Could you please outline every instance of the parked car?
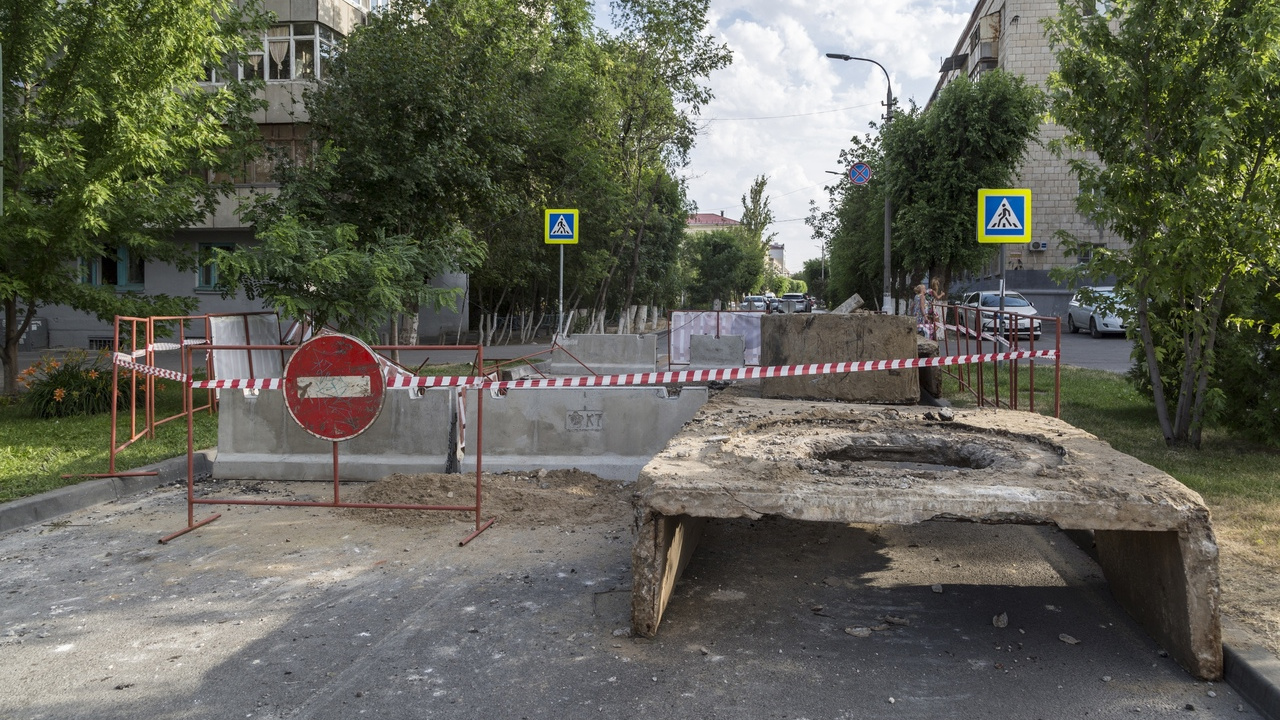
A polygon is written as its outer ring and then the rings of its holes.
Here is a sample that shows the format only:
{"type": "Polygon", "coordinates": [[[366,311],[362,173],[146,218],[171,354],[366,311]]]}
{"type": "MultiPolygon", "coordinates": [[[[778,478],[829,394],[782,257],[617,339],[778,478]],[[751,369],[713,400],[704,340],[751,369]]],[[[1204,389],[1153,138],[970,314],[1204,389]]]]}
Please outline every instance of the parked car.
{"type": "Polygon", "coordinates": [[[784,293],[781,297],[780,311],[788,312],[811,312],[813,308],[812,301],[806,294],[800,293],[784,293]]]}
{"type": "Polygon", "coordinates": [[[741,307],[742,310],[753,311],[765,311],[768,307],[767,302],[765,297],[758,295],[750,295],[744,297],[741,307]]]}
{"type": "Polygon", "coordinates": [[[1069,304],[1066,316],[1066,324],[1068,332],[1074,333],[1087,328],[1093,338],[1098,338],[1105,334],[1126,333],[1126,322],[1123,315],[1118,315],[1098,306],[1106,305],[1123,313],[1127,310],[1122,304],[1114,302],[1114,287],[1083,287],[1078,289],[1069,304]]]}
{"type": "Polygon", "coordinates": [[[1001,293],[997,291],[979,291],[967,293],[962,299],[961,306],[972,309],[963,312],[967,326],[976,330],[980,328],[982,333],[1005,335],[1005,328],[1015,328],[1018,336],[1029,336],[1036,340],[1040,339],[1042,332],[1042,321],[1031,317],[1039,314],[1033,305],[1019,293],[1005,290],[1003,301],[1005,313],[1010,317],[1002,319],[998,334],[996,325],[1001,303],[1001,293]]]}

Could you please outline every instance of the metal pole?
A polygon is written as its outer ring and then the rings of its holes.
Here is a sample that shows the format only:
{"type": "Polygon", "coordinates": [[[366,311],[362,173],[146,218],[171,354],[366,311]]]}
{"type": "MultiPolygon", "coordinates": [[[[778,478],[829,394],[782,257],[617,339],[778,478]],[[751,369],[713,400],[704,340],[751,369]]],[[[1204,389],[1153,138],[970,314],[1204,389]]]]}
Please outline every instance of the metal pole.
{"type": "MultiPolygon", "coordinates": [[[[896,307],[892,307],[891,276],[891,232],[892,204],[889,190],[887,186],[885,190],[884,245],[884,261],[882,311],[888,314],[896,314],[896,307]]],[[[891,121],[894,102],[890,77],[885,67],[875,60],[838,53],[826,53],[828,58],[846,61],[855,60],[869,62],[880,68],[886,77],[887,89],[885,105],[885,127],[891,121]]]]}
{"type": "MultiPolygon", "coordinates": [[[[891,273],[891,234],[892,212],[891,189],[886,182],[885,193],[884,226],[884,239],[883,256],[884,260],[883,285],[884,306],[889,314],[896,314],[896,307],[892,306],[891,273]]],[[[891,120],[893,104],[891,85],[887,71],[879,63],[875,63],[885,74],[887,85],[885,120],[886,128],[891,120]]]]}
{"type": "Polygon", "coordinates": [[[564,246],[562,243],[559,247],[560,254],[559,261],[559,291],[558,314],[558,323],[557,338],[563,337],[563,324],[564,319],[563,306],[563,287],[564,265],[564,246]]]}

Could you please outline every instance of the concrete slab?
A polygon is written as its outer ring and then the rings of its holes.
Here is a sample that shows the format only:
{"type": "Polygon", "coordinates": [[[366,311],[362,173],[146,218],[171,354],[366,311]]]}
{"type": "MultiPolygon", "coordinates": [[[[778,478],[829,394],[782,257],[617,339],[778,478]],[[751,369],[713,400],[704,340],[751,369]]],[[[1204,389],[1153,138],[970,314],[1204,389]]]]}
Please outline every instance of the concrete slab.
{"type": "MultiPolygon", "coordinates": [[[[285,410],[282,392],[265,389],[256,395],[232,390],[223,392],[220,400],[218,454],[213,470],[214,478],[269,480],[308,480],[327,481],[332,479],[332,444],[304,431],[285,410]]],[[[339,444],[340,473],[343,479],[373,481],[392,473],[444,472],[452,440],[451,430],[455,391],[445,388],[420,392],[405,390],[388,391],[380,416],[364,434],[339,444]]]]}
{"type": "MultiPolygon", "coordinates": [[[[854,314],[771,314],[761,318],[761,342],[760,365],[765,366],[851,361],[910,359],[918,357],[914,319],[908,317],[858,313],[854,314]]],[[[850,373],[843,375],[816,375],[762,379],[761,394],[767,398],[789,398],[906,404],[915,404],[920,398],[919,373],[913,369],[850,373]]]]}
{"type": "MultiPolygon", "coordinates": [[[[707,388],[690,387],[673,394],[664,387],[582,388],[513,389],[498,397],[484,390],[482,441],[477,391],[466,392],[466,448],[459,469],[474,472],[478,443],[483,442],[482,466],[487,471],[578,468],[611,480],[634,481],[640,470],[706,401],[707,388]]],[[[219,414],[219,450],[212,474],[218,479],[331,481],[333,472],[331,444],[307,433],[286,413],[281,392],[265,390],[253,397],[238,391],[224,392],[219,414]]],[[[419,396],[408,390],[389,390],[382,413],[365,434],[339,444],[339,472],[342,480],[373,481],[394,473],[446,472],[453,447],[456,389],[429,389],[419,396]]]]}
{"type": "MultiPolygon", "coordinates": [[[[486,392],[483,402],[484,426],[482,468],[487,471],[578,468],[611,480],[634,481],[645,464],[690,420],[708,399],[706,387],[684,387],[676,395],[664,387],[603,387],[599,388],[544,388],[512,389],[497,398],[486,392]]],[[[474,437],[481,410],[474,393],[469,393],[466,410],[468,432],[474,437]]],[[[474,471],[476,459],[474,443],[461,463],[463,471],[474,471]]]]}
{"type": "Polygon", "coordinates": [[[693,531],[692,519],[781,517],[807,521],[909,525],[935,519],[990,524],[1051,524],[1063,529],[1095,530],[1100,558],[1116,599],[1192,674],[1210,679],[1222,676],[1217,549],[1206,508],[1199,496],[1164,473],[1116,451],[1089,434],[1057,420],[1023,412],[931,410],[772,400],[725,392],[712,400],[641,473],[636,502],[638,535],[634,553],[633,631],[649,637],[656,633],[693,531]]]}
{"type": "Polygon", "coordinates": [[[746,337],[739,335],[724,335],[720,336],[704,335],[692,335],[689,339],[689,367],[684,369],[706,369],[743,367],[745,362],[746,337]]]}
{"type": "Polygon", "coordinates": [[[578,376],[596,374],[615,374],[645,372],[655,372],[657,365],[657,335],[578,334],[562,338],[559,345],[553,348],[546,372],[551,375],[566,376],[578,376]]]}

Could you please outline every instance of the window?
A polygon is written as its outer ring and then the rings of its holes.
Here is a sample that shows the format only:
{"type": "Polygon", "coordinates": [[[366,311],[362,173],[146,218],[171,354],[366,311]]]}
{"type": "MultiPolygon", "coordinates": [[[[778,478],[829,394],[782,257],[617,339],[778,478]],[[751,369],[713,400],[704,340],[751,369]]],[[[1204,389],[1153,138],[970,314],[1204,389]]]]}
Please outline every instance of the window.
{"type": "Polygon", "coordinates": [[[235,251],[235,245],[230,243],[200,243],[198,251],[199,266],[196,290],[201,291],[210,291],[221,290],[218,284],[217,267],[210,263],[214,256],[214,250],[235,251]]]}
{"type": "Polygon", "coordinates": [[[122,248],[108,248],[103,256],[81,259],[81,282],[90,285],[115,286],[117,290],[142,290],[145,283],[145,260],[135,254],[131,257],[128,247],[122,248]]]}
{"type": "Polygon", "coordinates": [[[1105,17],[1109,14],[1111,4],[1110,0],[1084,0],[1082,7],[1082,15],[1087,16],[1097,15],[1105,17]]]}
{"type": "Polygon", "coordinates": [[[1077,250],[1077,259],[1078,263],[1083,264],[1090,262],[1095,251],[1106,247],[1106,243],[1091,243],[1087,245],[1081,245],[1077,250]]]}
{"type": "Polygon", "coordinates": [[[243,62],[237,67],[231,62],[224,68],[206,68],[202,80],[209,83],[221,83],[237,78],[237,70],[241,80],[264,79],[278,81],[323,78],[343,36],[329,27],[316,23],[286,23],[269,27],[261,44],[250,48],[243,62]]]}

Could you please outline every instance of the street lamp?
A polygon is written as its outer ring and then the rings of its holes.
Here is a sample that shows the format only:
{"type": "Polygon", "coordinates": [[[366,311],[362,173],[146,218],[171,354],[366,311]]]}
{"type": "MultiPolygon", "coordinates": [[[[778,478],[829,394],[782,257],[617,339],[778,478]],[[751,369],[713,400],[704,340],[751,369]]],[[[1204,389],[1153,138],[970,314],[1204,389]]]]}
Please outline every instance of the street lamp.
{"type": "MultiPolygon", "coordinates": [[[[882,310],[890,314],[895,314],[896,308],[891,307],[892,303],[891,292],[891,224],[892,208],[889,188],[885,189],[884,224],[884,248],[883,295],[882,310]]],[[[847,61],[853,60],[869,62],[874,64],[884,72],[887,84],[884,119],[886,124],[891,120],[892,110],[895,103],[888,72],[879,62],[868,58],[856,57],[845,54],[835,53],[827,53],[826,57],[833,59],[847,61]]]]}

